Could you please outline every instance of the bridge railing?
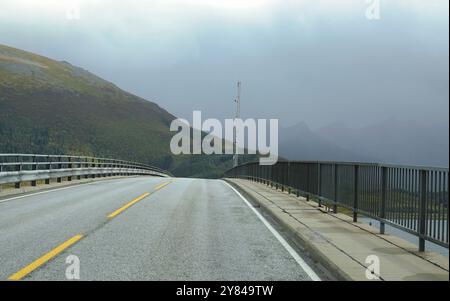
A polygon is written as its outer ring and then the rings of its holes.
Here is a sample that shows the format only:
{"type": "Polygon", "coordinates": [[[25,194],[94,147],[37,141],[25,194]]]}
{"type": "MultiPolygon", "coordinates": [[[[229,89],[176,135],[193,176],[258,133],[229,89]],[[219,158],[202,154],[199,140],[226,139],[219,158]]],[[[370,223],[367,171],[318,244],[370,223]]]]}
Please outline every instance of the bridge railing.
{"type": "Polygon", "coordinates": [[[56,155],[20,154],[0,154],[0,184],[14,184],[15,188],[20,188],[23,182],[30,182],[32,186],[37,186],[38,181],[44,181],[45,184],[50,184],[51,178],[60,183],[64,177],[69,181],[76,179],[78,180],[90,178],[116,176],[149,175],[163,177],[168,177],[172,176],[169,172],[156,167],[146,165],[138,163],[121,160],[80,156],[56,155]]]}
{"type": "Polygon", "coordinates": [[[386,224],[415,235],[419,238],[419,251],[425,251],[425,241],[429,241],[448,249],[449,245],[448,216],[449,182],[449,168],[439,168],[362,163],[285,161],[271,166],[262,166],[257,163],[249,163],[238,166],[226,172],[224,177],[233,178],[243,178],[273,186],[277,188],[305,196],[308,201],[312,198],[316,199],[320,206],[324,205],[333,208],[333,212],[337,212],[338,206],[352,211],[354,223],[358,218],[358,213],[378,221],[380,225],[380,233],[384,234],[386,224]]]}

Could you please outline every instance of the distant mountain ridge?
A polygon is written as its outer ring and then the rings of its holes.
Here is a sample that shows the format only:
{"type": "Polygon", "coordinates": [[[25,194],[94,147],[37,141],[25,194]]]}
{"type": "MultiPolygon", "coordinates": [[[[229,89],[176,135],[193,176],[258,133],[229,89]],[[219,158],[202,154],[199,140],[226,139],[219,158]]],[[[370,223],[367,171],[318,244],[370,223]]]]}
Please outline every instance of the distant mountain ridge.
{"type": "Polygon", "coordinates": [[[279,141],[279,151],[281,156],[290,160],[323,161],[332,161],[361,162],[373,161],[374,158],[357,153],[339,146],[332,142],[322,137],[313,131],[303,122],[284,128],[280,128],[279,141]]]}
{"type": "Polygon", "coordinates": [[[350,128],[343,124],[333,124],[317,130],[316,133],[323,138],[340,147],[351,150],[360,154],[365,154],[374,158],[378,162],[398,164],[444,167],[449,167],[449,129],[448,124],[430,124],[414,120],[402,120],[390,118],[368,126],[357,128],[350,128]]]}
{"type": "Polygon", "coordinates": [[[176,117],[152,102],[146,100],[122,90],[116,86],[81,68],[73,66],[67,62],[58,62],[42,56],[6,46],[0,44],[0,153],[32,153],[88,155],[117,158],[151,164],[173,171],[176,175],[187,176],[218,176],[231,165],[230,157],[183,156],[175,157],[170,152],[169,145],[173,134],[169,130],[170,124],[176,117]]]}
{"type": "Polygon", "coordinates": [[[393,119],[387,119],[376,124],[358,128],[351,128],[342,123],[334,123],[316,130],[312,130],[303,122],[287,128],[280,128],[280,142],[279,146],[280,155],[290,160],[335,161],[358,162],[372,162],[392,164],[426,166],[449,167],[449,129],[447,124],[429,125],[416,121],[408,121],[393,119]]]}

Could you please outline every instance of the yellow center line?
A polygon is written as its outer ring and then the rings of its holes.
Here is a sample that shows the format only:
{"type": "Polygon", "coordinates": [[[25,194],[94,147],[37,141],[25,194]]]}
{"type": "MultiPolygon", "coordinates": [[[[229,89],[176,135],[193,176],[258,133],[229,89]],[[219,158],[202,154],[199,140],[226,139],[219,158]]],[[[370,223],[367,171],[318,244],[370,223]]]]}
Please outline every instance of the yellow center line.
{"type": "Polygon", "coordinates": [[[128,203],[115,211],[109,215],[108,214],[108,218],[113,218],[118,215],[125,210],[136,203],[150,195],[148,192],[144,194],[128,203]]]}
{"type": "MultiPolygon", "coordinates": [[[[83,238],[84,235],[78,234],[63,243],[41,257],[33,262],[12,275],[7,279],[12,280],[19,280],[21,279],[53,258],[83,238]]],[[[109,215],[108,214],[108,218],[113,218],[121,213],[133,205],[150,195],[151,194],[147,192],[118,209],[109,215]]],[[[173,181],[169,181],[161,184],[155,187],[154,190],[157,191],[170,184],[173,181]]]]}
{"type": "Polygon", "coordinates": [[[172,181],[168,181],[168,182],[163,183],[155,187],[154,190],[157,191],[161,189],[171,183],[172,183],[172,181]]]}
{"type": "Polygon", "coordinates": [[[21,279],[33,271],[47,262],[51,259],[59,254],[72,245],[79,241],[84,235],[78,234],[66,241],[49,252],[33,262],[27,266],[23,268],[8,278],[10,280],[19,280],[21,279]]]}

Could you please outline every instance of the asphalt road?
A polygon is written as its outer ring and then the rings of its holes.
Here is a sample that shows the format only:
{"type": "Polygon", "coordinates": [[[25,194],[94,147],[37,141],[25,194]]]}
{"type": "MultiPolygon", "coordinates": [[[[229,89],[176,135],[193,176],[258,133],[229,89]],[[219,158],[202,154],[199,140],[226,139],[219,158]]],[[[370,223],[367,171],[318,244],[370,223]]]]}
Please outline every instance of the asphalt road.
{"type": "Polygon", "coordinates": [[[0,279],[5,280],[14,275],[22,280],[66,280],[67,257],[73,254],[80,259],[80,280],[310,280],[315,277],[302,262],[301,256],[284,243],[280,238],[236,192],[222,180],[170,179],[140,177],[101,181],[33,195],[0,203],[0,279]],[[55,248],[79,234],[72,245],[55,252],[55,248]]]}

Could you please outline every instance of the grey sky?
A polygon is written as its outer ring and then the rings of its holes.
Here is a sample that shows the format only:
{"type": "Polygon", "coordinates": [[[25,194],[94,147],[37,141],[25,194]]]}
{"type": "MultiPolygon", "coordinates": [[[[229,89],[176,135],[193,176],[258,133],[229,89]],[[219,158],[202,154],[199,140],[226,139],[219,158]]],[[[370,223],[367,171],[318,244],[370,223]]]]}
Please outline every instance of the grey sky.
{"type": "Polygon", "coordinates": [[[201,109],[206,117],[226,118],[232,116],[236,80],[243,81],[243,117],[264,117],[279,118],[282,126],[304,121],[313,127],[319,127],[341,120],[351,126],[360,126],[392,117],[407,119],[419,119],[424,122],[448,122],[449,99],[448,44],[448,0],[381,0],[381,20],[371,22],[365,18],[366,0],[159,0],[155,1],[91,0],[79,0],[81,19],[67,20],[65,2],[60,0],[2,0],[0,4],[0,43],[39,53],[55,59],[68,61],[113,82],[122,88],[157,103],[175,115],[190,119],[193,109],[201,109]]]}

